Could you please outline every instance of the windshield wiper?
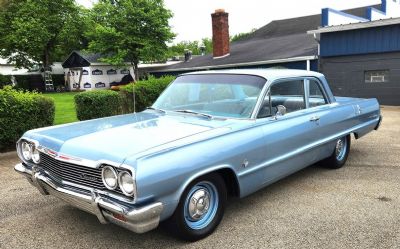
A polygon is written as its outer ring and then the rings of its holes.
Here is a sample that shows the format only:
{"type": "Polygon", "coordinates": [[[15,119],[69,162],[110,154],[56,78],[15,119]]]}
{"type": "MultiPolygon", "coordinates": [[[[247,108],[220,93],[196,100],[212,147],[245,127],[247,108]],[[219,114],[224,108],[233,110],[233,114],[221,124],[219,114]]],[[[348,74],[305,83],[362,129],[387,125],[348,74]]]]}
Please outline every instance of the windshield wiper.
{"type": "Polygon", "coordinates": [[[192,110],[188,110],[186,109],[184,110],[172,110],[175,112],[185,113],[192,114],[208,118],[209,119],[213,119],[213,116],[208,114],[197,112],[192,110]]]}
{"type": "Polygon", "coordinates": [[[166,111],[164,110],[152,107],[148,107],[145,109],[152,110],[165,114],[166,114],[166,111]]]}

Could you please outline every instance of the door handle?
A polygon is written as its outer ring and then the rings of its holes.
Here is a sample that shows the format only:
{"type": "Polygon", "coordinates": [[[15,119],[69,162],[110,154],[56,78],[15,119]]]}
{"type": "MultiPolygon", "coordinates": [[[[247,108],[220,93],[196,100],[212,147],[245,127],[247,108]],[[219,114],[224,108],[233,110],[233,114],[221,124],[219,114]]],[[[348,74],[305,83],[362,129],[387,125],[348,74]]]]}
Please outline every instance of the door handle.
{"type": "Polygon", "coordinates": [[[320,120],[320,117],[318,116],[314,116],[310,118],[311,123],[312,122],[315,122],[320,120]]]}

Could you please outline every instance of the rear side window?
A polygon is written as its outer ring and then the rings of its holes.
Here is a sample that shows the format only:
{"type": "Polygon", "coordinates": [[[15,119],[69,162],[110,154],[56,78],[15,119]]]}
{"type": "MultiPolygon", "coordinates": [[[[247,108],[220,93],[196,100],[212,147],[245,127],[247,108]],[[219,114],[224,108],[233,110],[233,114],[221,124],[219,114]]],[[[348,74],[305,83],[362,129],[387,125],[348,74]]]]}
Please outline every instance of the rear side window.
{"type": "Polygon", "coordinates": [[[276,114],[278,105],[283,105],[286,109],[286,113],[288,113],[304,109],[306,108],[305,100],[304,81],[302,80],[289,80],[276,83],[271,86],[269,93],[265,98],[263,102],[260,110],[257,117],[262,118],[272,116],[276,114]]]}
{"type": "Polygon", "coordinates": [[[310,80],[309,83],[309,106],[310,108],[327,104],[327,101],[325,96],[324,95],[320,85],[317,81],[313,80],[310,80]]]}
{"type": "Polygon", "coordinates": [[[278,110],[275,108],[279,105],[282,105],[286,107],[287,114],[288,113],[304,109],[306,108],[305,104],[304,91],[304,85],[303,80],[291,80],[277,83],[271,86],[271,102],[272,110],[274,111],[278,110]]]}

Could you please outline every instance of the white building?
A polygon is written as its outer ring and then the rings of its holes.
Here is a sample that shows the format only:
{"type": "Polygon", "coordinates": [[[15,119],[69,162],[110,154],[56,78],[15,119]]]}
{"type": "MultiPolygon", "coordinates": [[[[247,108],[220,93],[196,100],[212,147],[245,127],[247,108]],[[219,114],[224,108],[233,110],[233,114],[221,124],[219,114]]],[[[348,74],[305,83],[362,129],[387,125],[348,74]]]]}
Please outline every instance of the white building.
{"type": "MultiPolygon", "coordinates": [[[[36,70],[31,70],[24,68],[20,69],[15,67],[15,64],[11,63],[9,63],[7,59],[1,58],[0,59],[0,74],[3,75],[23,75],[36,74],[40,74],[39,68],[36,70]]],[[[51,65],[52,70],[52,74],[63,74],[64,70],[61,64],[63,63],[59,62],[54,62],[52,66],[51,65]]]]}
{"type": "Polygon", "coordinates": [[[63,64],[65,79],[67,83],[67,87],[71,90],[81,89],[83,90],[104,89],[108,89],[113,85],[117,85],[122,81],[126,82],[133,81],[134,77],[134,72],[133,68],[128,62],[124,68],[117,68],[108,64],[99,61],[100,55],[96,54],[86,54],[82,52],[75,51],[74,50],[63,64]]]}

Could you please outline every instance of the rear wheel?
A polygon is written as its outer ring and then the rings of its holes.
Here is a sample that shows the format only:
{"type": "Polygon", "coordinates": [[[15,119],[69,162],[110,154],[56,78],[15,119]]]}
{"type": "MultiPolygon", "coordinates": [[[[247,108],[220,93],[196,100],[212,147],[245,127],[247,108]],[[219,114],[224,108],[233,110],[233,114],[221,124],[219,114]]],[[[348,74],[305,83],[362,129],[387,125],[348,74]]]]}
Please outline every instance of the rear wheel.
{"type": "Polygon", "coordinates": [[[172,217],[170,218],[169,223],[176,235],[185,240],[194,241],[204,238],[213,232],[220,222],[223,216],[227,195],[226,187],[223,179],[217,174],[213,173],[199,178],[188,186],[181,197],[179,204],[172,217]]]}
{"type": "Polygon", "coordinates": [[[331,156],[323,160],[320,164],[324,167],[330,168],[333,169],[337,169],[343,167],[347,160],[350,151],[350,147],[351,141],[350,135],[341,138],[336,141],[335,148],[331,156]]]}

